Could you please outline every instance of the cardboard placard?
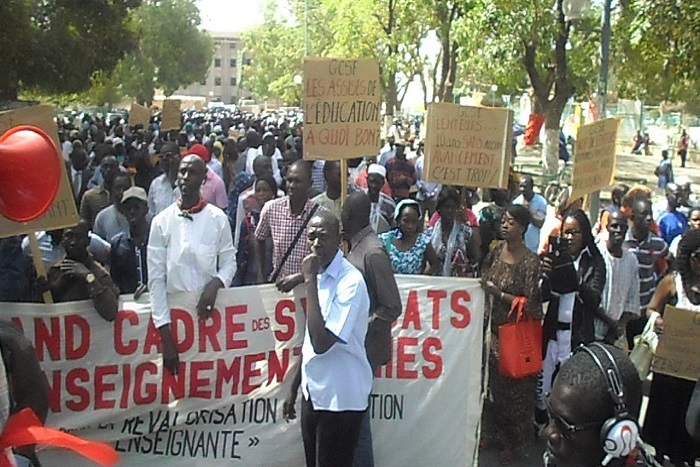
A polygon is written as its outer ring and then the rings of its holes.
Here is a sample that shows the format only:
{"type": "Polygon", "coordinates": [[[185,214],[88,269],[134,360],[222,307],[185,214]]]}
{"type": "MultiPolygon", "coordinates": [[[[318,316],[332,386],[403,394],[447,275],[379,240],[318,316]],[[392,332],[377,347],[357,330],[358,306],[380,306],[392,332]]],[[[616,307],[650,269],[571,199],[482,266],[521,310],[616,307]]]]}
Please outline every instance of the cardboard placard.
{"type": "Polygon", "coordinates": [[[683,309],[667,305],[664,312],[664,333],[659,336],[659,342],[652,363],[652,371],[689,380],[696,381],[700,376],[700,312],[683,309]]]}
{"type": "Polygon", "coordinates": [[[181,109],[180,111],[181,101],[178,99],[168,99],[163,102],[163,108],[162,117],[161,130],[165,131],[174,130],[179,130],[181,127],[181,109]]]}
{"type": "Polygon", "coordinates": [[[147,129],[150,121],[151,113],[149,109],[135,102],[131,104],[129,116],[128,124],[132,126],[141,125],[147,129]]]}
{"type": "Polygon", "coordinates": [[[303,95],[304,117],[304,159],[339,160],[377,154],[380,147],[381,107],[380,74],[378,62],[373,59],[361,59],[349,60],[310,58],[304,61],[303,95]]]}
{"type": "Polygon", "coordinates": [[[429,105],[426,130],[424,174],[427,181],[453,185],[492,188],[502,188],[506,186],[510,167],[513,118],[513,112],[507,109],[465,106],[449,103],[434,103],[429,105]]]}
{"type": "Polygon", "coordinates": [[[615,118],[608,118],[579,127],[575,147],[574,155],[572,184],[573,188],[570,199],[576,199],[606,187],[613,183],[616,161],[616,154],[615,149],[619,120],[615,118]]]}
{"type": "MultiPolygon", "coordinates": [[[[78,214],[69,180],[66,173],[65,164],[61,163],[61,182],[57,196],[51,208],[42,216],[32,221],[24,223],[14,222],[0,215],[0,238],[23,234],[35,231],[58,229],[76,225],[78,221],[78,214]]],[[[60,143],[54,118],[54,112],[53,107],[46,105],[27,107],[0,113],[0,134],[4,134],[7,130],[20,125],[31,125],[39,128],[48,134],[54,142],[60,155],[60,143]]],[[[39,166],[34,170],[42,170],[39,166]]],[[[18,198],[17,202],[22,202],[18,198]]]]}

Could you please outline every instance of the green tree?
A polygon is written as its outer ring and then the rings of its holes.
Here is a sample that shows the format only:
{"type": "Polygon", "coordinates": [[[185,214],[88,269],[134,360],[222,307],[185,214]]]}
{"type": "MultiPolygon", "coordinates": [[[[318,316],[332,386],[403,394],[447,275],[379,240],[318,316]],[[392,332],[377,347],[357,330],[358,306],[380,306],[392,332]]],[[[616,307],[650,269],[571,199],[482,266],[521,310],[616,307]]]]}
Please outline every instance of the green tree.
{"type": "Polygon", "coordinates": [[[494,83],[502,90],[511,91],[532,87],[534,112],[545,115],[545,142],[542,156],[546,172],[553,173],[558,169],[558,139],[562,113],[568,100],[574,95],[587,96],[597,82],[598,62],[598,38],[596,14],[592,12],[588,17],[574,23],[566,18],[563,11],[563,0],[557,0],[554,9],[550,2],[541,0],[481,0],[467,13],[456,40],[460,42],[465,75],[478,85],[494,83]]]}
{"type": "Polygon", "coordinates": [[[242,86],[250,90],[255,97],[261,100],[278,99],[288,102],[297,103],[301,101],[301,86],[294,82],[294,76],[302,73],[304,34],[303,26],[297,25],[290,25],[277,19],[276,3],[268,1],[264,13],[264,24],[242,33],[242,39],[246,53],[252,57],[251,65],[244,65],[243,70],[243,81],[242,86]]]}
{"type": "Polygon", "coordinates": [[[135,46],[135,38],[125,21],[129,13],[140,4],[140,0],[123,0],[72,2],[53,0],[1,0],[0,5],[0,42],[2,46],[0,57],[0,100],[15,100],[20,90],[25,89],[57,94],[81,92],[89,88],[91,76],[97,71],[112,69],[121,57],[135,46]]]}
{"type": "Polygon", "coordinates": [[[166,96],[170,96],[179,88],[201,80],[205,77],[213,57],[214,47],[213,40],[209,35],[198,28],[201,22],[199,12],[194,0],[145,0],[141,6],[131,14],[131,23],[139,38],[138,47],[122,59],[115,69],[115,77],[120,84],[124,93],[133,97],[139,102],[148,104],[152,102],[156,87],[162,89],[166,96]]]}
{"type": "Polygon", "coordinates": [[[618,60],[614,61],[615,69],[618,76],[621,96],[654,101],[672,100],[681,101],[697,101],[700,90],[700,81],[697,77],[700,70],[700,43],[698,39],[700,31],[700,3],[675,0],[660,2],[649,0],[628,0],[622,7],[619,20],[615,26],[614,37],[618,38],[617,51],[618,60]]]}

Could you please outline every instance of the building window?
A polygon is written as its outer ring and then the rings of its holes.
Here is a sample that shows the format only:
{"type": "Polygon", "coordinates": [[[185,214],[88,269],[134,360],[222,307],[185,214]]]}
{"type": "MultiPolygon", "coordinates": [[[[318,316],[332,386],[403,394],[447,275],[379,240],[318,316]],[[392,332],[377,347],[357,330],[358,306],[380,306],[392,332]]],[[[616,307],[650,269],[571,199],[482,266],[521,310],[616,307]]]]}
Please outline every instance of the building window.
{"type": "Polygon", "coordinates": [[[236,44],[233,42],[232,41],[229,45],[230,49],[236,49],[236,44]]]}
{"type": "Polygon", "coordinates": [[[230,67],[234,68],[238,65],[236,65],[237,60],[235,58],[231,58],[230,61],[230,67]]]}
{"type": "Polygon", "coordinates": [[[221,67],[221,58],[215,58],[214,62],[214,66],[217,67],[221,67]]]}
{"type": "Polygon", "coordinates": [[[237,85],[237,81],[236,77],[231,77],[230,80],[230,86],[235,86],[237,85]]]}
{"type": "Polygon", "coordinates": [[[248,58],[244,59],[244,64],[248,66],[250,66],[252,62],[252,59],[248,58]]]}
{"type": "Polygon", "coordinates": [[[219,77],[215,78],[214,82],[215,86],[221,86],[222,82],[221,78],[219,77]]]}
{"type": "Polygon", "coordinates": [[[200,80],[200,85],[204,86],[205,84],[206,86],[206,79],[205,79],[201,81],[200,80]]]}

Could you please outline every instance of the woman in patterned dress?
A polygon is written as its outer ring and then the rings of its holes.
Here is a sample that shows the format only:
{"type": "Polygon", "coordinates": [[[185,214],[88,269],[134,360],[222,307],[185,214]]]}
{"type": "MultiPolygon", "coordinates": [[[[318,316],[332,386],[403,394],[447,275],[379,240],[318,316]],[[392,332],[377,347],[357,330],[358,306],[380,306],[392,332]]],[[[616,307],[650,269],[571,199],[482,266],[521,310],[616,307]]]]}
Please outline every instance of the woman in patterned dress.
{"type": "Polygon", "coordinates": [[[448,277],[476,277],[478,265],[481,258],[480,237],[478,229],[472,227],[466,222],[461,221],[457,216],[457,212],[460,206],[460,193],[455,187],[447,186],[440,191],[437,202],[437,211],[440,216],[434,227],[430,229],[428,233],[432,245],[435,250],[440,261],[436,274],[448,277]]]}
{"type": "Polygon", "coordinates": [[[440,264],[435,250],[430,242],[430,238],[422,230],[422,217],[419,205],[414,199],[404,199],[397,204],[394,214],[394,218],[398,228],[379,235],[380,241],[382,241],[391,261],[394,272],[398,274],[428,274],[440,264]],[[430,263],[427,267],[425,262],[430,263]]]}
{"type": "Polygon", "coordinates": [[[504,214],[501,225],[501,235],[504,242],[488,255],[483,264],[482,286],[487,294],[486,310],[490,315],[491,344],[489,354],[489,386],[490,398],[485,402],[482,418],[483,423],[482,446],[492,443],[498,444],[500,449],[499,459],[502,465],[510,465],[533,441],[534,413],[536,389],[536,376],[516,379],[501,375],[499,371],[499,352],[498,329],[500,325],[515,320],[515,316],[508,317],[513,300],[517,297],[527,298],[524,311],[533,318],[542,318],[542,302],[538,283],[541,271],[539,258],[524,245],[524,235],[532,217],[527,208],[517,205],[508,208],[504,214]]]}

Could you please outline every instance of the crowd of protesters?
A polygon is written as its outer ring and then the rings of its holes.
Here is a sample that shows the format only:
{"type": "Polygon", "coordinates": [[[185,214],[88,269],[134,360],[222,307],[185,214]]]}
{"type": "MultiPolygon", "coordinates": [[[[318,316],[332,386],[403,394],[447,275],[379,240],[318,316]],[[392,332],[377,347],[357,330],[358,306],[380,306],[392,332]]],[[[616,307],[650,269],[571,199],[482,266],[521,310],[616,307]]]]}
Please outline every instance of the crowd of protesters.
{"type": "MultiPolygon", "coordinates": [[[[541,432],[557,437],[557,424],[551,423],[548,399],[556,374],[578,345],[599,341],[630,350],[652,311],[663,313],[665,303],[700,312],[700,209],[693,203],[690,179],[663,180],[666,198],[654,204],[649,188],[618,185],[612,191],[612,201],[592,223],[566,191],[551,211],[529,177],[511,176],[510,189],[486,190],[440,185],[423,179],[423,144],[391,134],[378,154],[349,162],[348,187],[341,186],[341,163],[303,160],[302,128],[296,118],[285,114],[184,113],[181,129],[161,132],[156,119],[146,128],[89,116],[57,120],[63,156],[81,221],[73,228],[37,233],[48,277],[35,277],[27,239],[12,237],[0,240],[0,301],[38,301],[49,290],[57,302],[90,299],[99,315],[110,322],[117,314],[119,294],[150,294],[154,321],[163,341],[164,367],[177,373],[179,358],[170,328],[169,292],[199,292],[198,316],[208,318],[220,288],[274,282],[283,293],[305,283],[310,305],[302,373],[285,405],[285,416],[293,419],[297,387],[302,383],[302,427],[307,456],[320,465],[352,465],[353,456],[371,466],[371,439],[364,410],[371,385],[370,371],[387,362],[390,325],[402,310],[393,273],[479,278],[486,293],[490,340],[489,393],[483,412],[482,449],[497,447],[502,465],[517,463],[541,432]],[[523,296],[527,315],[543,319],[543,373],[523,379],[508,378],[498,372],[498,326],[514,319],[510,305],[523,296]],[[336,407],[314,383],[310,362],[331,372],[334,358],[362,374],[362,383],[336,407]],[[320,313],[318,302],[333,292],[348,303],[339,323],[320,313]],[[370,323],[345,329],[345,313],[370,315],[370,323]],[[313,431],[335,426],[332,440],[319,441],[313,431]],[[347,297],[325,282],[332,279],[355,294],[347,297]],[[307,443],[342,443],[336,452],[327,445],[314,450],[307,443]],[[349,349],[350,357],[328,351],[341,344],[349,349]],[[338,248],[342,237],[350,254],[347,262],[338,248]],[[325,418],[328,411],[346,416],[325,418]]],[[[661,464],[667,456],[674,466],[693,465],[700,451],[683,423],[693,388],[692,382],[654,374],[643,438],[651,443],[661,464]]]]}

